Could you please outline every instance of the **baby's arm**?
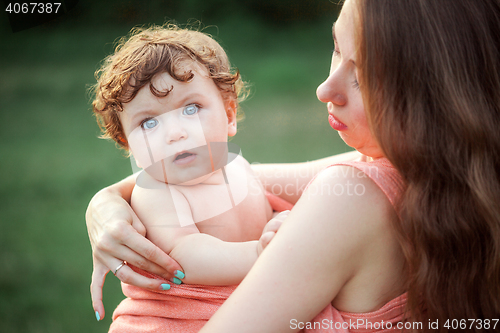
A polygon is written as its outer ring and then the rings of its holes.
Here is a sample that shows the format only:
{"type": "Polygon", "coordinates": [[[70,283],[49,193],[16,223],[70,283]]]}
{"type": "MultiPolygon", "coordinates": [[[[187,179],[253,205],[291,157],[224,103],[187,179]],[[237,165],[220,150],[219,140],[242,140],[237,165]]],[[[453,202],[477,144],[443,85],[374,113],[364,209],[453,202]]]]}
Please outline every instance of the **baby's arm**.
{"type": "Polygon", "coordinates": [[[165,189],[147,189],[135,186],[132,196],[132,207],[146,228],[146,237],[168,254],[181,265],[185,274],[184,283],[193,284],[218,285],[232,285],[240,283],[253,265],[257,258],[257,249],[258,241],[240,242],[226,242],[207,234],[200,233],[193,220],[191,209],[187,200],[175,187],[164,185],[165,189]],[[181,227],[180,221],[186,226],[181,227]]]}

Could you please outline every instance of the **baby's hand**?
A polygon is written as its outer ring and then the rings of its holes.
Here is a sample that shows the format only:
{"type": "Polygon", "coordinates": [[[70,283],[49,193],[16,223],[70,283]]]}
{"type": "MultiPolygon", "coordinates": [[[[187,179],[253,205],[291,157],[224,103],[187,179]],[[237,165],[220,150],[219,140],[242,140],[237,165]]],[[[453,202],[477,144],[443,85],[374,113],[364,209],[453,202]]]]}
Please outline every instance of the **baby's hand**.
{"type": "Polygon", "coordinates": [[[259,256],[262,252],[267,246],[273,238],[276,233],[288,215],[290,211],[286,210],[274,216],[266,225],[263,231],[258,243],[257,252],[259,256]]]}

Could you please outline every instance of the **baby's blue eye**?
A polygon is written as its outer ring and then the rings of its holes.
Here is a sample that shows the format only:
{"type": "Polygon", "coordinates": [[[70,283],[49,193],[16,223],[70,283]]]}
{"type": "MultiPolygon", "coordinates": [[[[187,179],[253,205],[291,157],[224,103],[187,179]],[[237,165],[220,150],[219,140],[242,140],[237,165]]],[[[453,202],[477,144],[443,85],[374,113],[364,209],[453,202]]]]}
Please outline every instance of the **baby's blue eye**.
{"type": "Polygon", "coordinates": [[[199,110],[199,107],[197,105],[193,104],[186,106],[183,110],[182,114],[185,115],[192,115],[196,114],[199,110]]]}
{"type": "Polygon", "coordinates": [[[143,122],[141,125],[142,128],[148,130],[146,129],[151,129],[157,126],[158,124],[158,119],[157,121],[154,117],[143,122]]]}

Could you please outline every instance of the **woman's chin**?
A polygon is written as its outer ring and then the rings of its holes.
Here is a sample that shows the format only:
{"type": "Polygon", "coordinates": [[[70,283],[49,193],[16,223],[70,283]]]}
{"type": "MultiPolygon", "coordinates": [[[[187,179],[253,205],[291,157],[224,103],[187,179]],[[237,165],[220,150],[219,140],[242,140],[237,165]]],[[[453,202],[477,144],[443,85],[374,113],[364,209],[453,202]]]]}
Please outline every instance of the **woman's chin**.
{"type": "Polygon", "coordinates": [[[346,132],[340,131],[339,130],[339,135],[346,145],[357,150],[358,150],[359,146],[346,132]]]}
{"type": "Polygon", "coordinates": [[[352,148],[356,150],[360,153],[371,158],[375,159],[379,158],[384,157],[382,151],[379,146],[375,143],[371,143],[367,144],[358,142],[352,139],[349,135],[344,132],[339,132],[340,137],[341,137],[345,144],[352,148]]]}

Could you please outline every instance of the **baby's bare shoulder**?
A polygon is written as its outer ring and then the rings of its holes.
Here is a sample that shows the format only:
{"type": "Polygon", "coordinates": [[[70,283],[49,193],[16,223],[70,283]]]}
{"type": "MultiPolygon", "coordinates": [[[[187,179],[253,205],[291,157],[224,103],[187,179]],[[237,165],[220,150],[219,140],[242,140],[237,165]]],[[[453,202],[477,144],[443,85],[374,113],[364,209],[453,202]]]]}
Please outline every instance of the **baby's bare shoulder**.
{"type": "Polygon", "coordinates": [[[138,215],[145,215],[158,214],[165,215],[165,212],[174,211],[180,206],[188,205],[187,201],[177,187],[156,180],[144,173],[144,175],[139,175],[131,197],[131,206],[138,215]]]}

